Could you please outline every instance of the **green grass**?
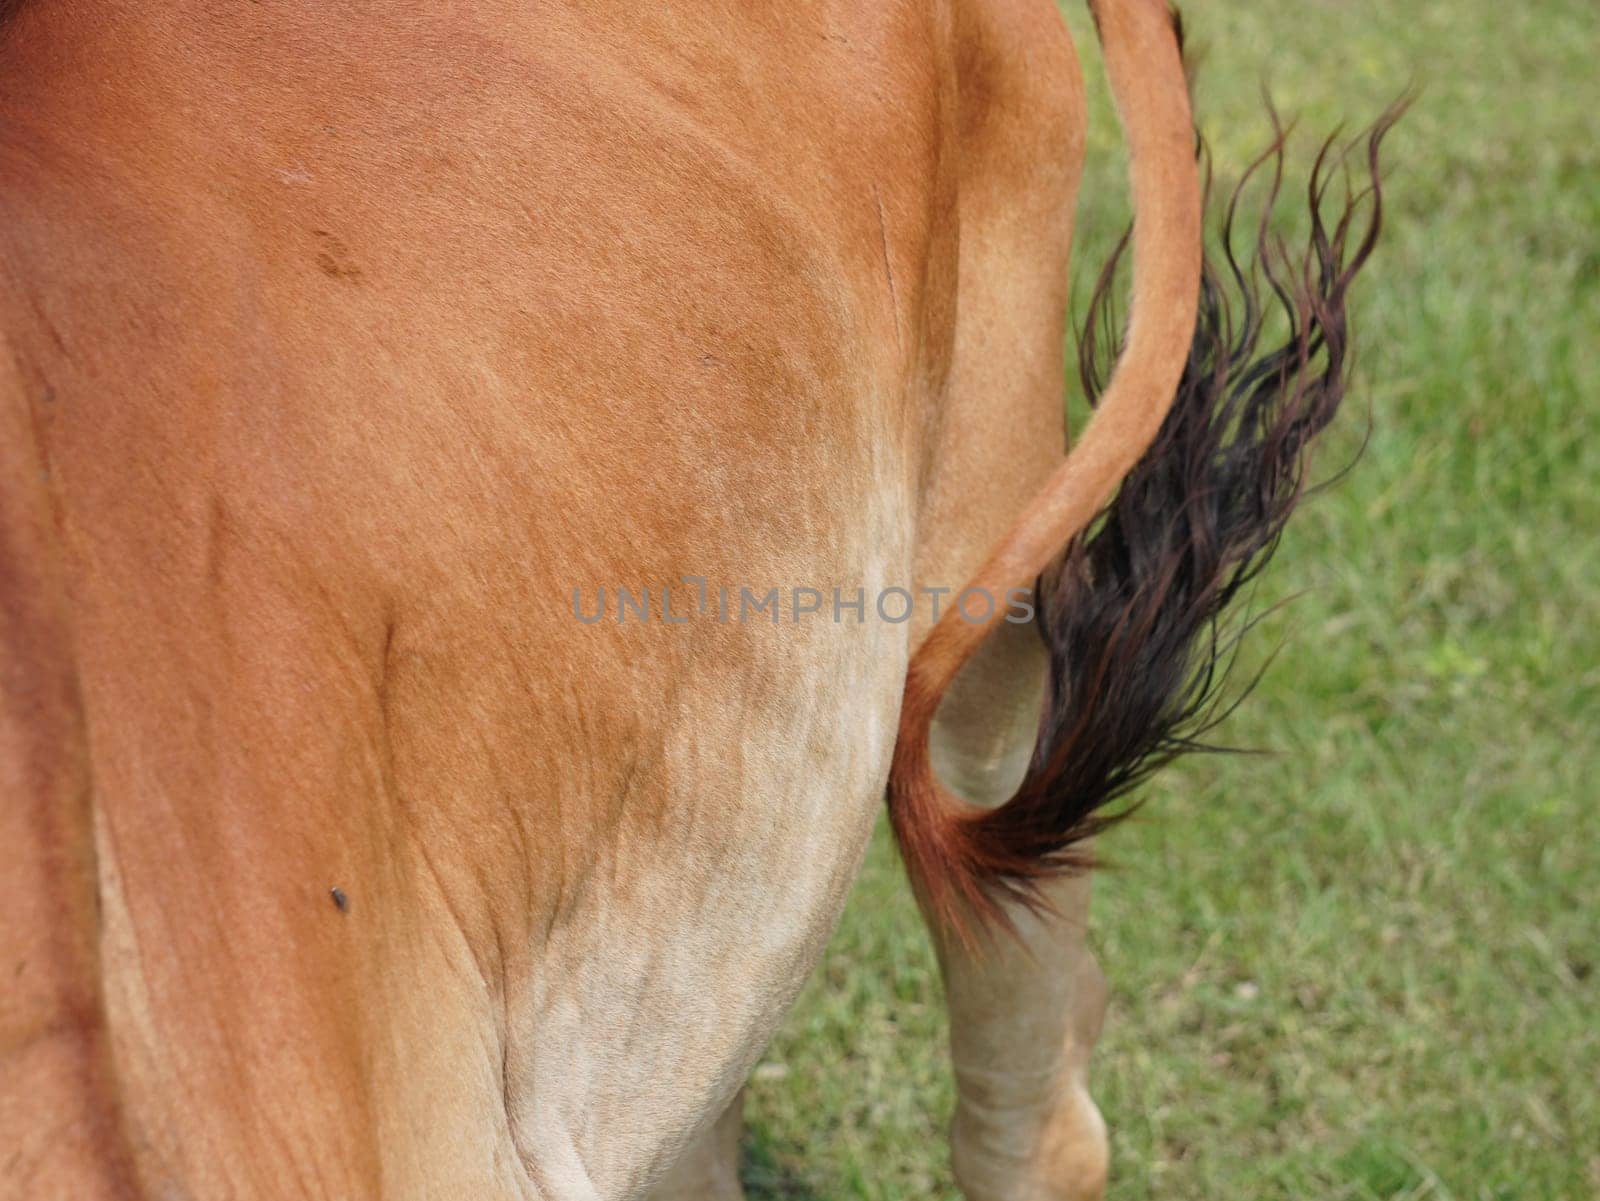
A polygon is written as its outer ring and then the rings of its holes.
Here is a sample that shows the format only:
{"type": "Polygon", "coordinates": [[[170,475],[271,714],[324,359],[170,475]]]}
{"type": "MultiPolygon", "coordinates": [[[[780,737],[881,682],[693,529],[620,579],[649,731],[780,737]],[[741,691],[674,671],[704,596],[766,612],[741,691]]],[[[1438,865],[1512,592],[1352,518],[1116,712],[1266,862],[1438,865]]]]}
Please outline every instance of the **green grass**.
{"type": "MultiPolygon", "coordinates": [[[[1258,629],[1251,654],[1284,648],[1221,738],[1277,754],[1189,760],[1161,776],[1140,816],[1106,840],[1119,868],[1098,881],[1094,941],[1115,990],[1094,1084],[1113,1133],[1113,1198],[1579,1199],[1600,1196],[1600,777],[1600,128],[1594,0],[1518,5],[1486,0],[1307,0],[1297,4],[1191,3],[1187,23],[1201,59],[1197,106],[1225,182],[1267,137],[1261,84],[1300,125],[1291,153],[1303,173],[1318,131],[1370,119],[1412,82],[1421,97],[1389,142],[1389,230],[1356,298],[1360,362],[1354,405],[1322,462],[1341,463],[1357,446],[1370,409],[1372,440],[1354,473],[1299,514],[1257,604],[1305,593],[1258,629]]],[[[752,1083],[746,1172],[753,1198],[955,1198],[942,1131],[951,1105],[937,973],[892,852],[881,830],[841,930],[752,1083]]],[[[1086,19],[1068,9],[1093,88],[1090,157],[1080,215],[1079,295],[1126,218],[1123,162],[1086,19]]]]}

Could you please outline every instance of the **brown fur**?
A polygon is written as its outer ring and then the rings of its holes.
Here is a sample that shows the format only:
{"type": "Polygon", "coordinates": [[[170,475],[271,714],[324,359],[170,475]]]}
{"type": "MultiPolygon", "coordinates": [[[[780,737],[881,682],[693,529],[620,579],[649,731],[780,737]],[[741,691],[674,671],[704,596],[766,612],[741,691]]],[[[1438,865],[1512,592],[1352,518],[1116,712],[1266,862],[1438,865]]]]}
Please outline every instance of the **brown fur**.
{"type": "Polygon", "coordinates": [[[581,1169],[605,1195],[630,1195],[732,1089],[825,939],[878,807],[907,635],[899,628],[576,625],[569,590],[682,576],[844,585],[876,548],[889,574],[909,578],[916,478],[955,319],[947,32],[924,5],[707,8],[697,5],[390,7],[96,3],[24,6],[0,43],[0,323],[5,339],[6,505],[37,513],[11,591],[48,617],[19,637],[61,705],[7,707],[11,736],[60,760],[5,784],[5,815],[51,814],[0,885],[0,975],[60,980],[0,1049],[5,1176],[48,1198],[91,1171],[99,1121],[124,1124],[145,1190],[158,1196],[569,1196],[581,1169]],[[68,1030],[56,1067],[20,1072],[32,1028],[68,1030]],[[827,703],[823,679],[867,699],[876,734],[827,703]],[[41,778],[83,810],[52,809],[41,778]],[[52,883],[52,856],[82,868],[52,883]]]}
{"type": "MultiPolygon", "coordinates": [[[[675,582],[684,573],[758,584],[947,583],[968,574],[1057,465],[1065,270],[1084,116],[1072,50],[1049,0],[785,4],[247,5],[90,0],[19,6],[0,39],[0,540],[4,705],[0,707],[0,827],[22,862],[0,880],[0,974],[10,981],[0,1033],[0,1196],[637,1198],[723,1109],[825,942],[882,801],[910,651],[923,626],[577,625],[570,588],[675,582]]],[[[1000,575],[1031,577],[1153,433],[1192,332],[1198,207],[1165,10],[1153,0],[1102,0],[1099,17],[1133,139],[1141,216],[1133,354],[1070,466],[1074,507],[1031,510],[1000,575]],[[1150,71],[1139,48],[1159,36],[1163,70],[1150,71]]],[[[1004,632],[982,650],[993,681],[1018,664],[1043,682],[1043,647],[1004,632]]],[[[1011,695],[1003,721],[967,723],[974,743],[1002,739],[1020,708],[1011,695]]],[[[909,710],[930,712],[926,650],[909,710]]]]}

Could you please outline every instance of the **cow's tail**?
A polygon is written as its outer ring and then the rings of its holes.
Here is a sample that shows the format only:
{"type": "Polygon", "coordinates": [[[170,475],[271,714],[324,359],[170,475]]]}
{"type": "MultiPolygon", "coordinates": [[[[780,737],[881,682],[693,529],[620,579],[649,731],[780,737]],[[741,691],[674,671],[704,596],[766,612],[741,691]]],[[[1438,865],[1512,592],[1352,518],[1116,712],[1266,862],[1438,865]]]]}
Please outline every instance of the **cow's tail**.
{"type": "MultiPolygon", "coordinates": [[[[1323,193],[1345,160],[1325,146],[1311,181],[1312,232],[1305,260],[1294,264],[1260,224],[1253,261],[1242,269],[1227,248],[1223,278],[1202,261],[1200,176],[1177,22],[1161,0],[1090,0],[1130,154],[1134,212],[1131,320],[1108,386],[1098,384],[1113,271],[1103,273],[1082,344],[1085,385],[1096,408],[1078,444],[967,584],[995,596],[1039,581],[1038,621],[1051,656],[1050,687],[1030,768],[1015,797],[993,810],[971,806],[940,785],[928,757],[931,723],[949,684],[1001,615],[970,623],[958,609],[948,610],[910,661],[889,787],[889,812],[906,867],[931,916],[965,937],[986,920],[1005,923],[1002,899],[1037,904],[1041,879],[1090,867],[1086,841],[1116,817],[1104,807],[1173,756],[1190,747],[1216,716],[1216,691],[1229,644],[1217,631],[1217,617],[1268,556],[1302,490],[1305,450],[1337,410],[1345,379],[1345,292],[1374,245],[1379,219],[1377,149],[1397,110],[1380,119],[1365,143],[1370,182],[1330,228],[1321,217],[1323,193]],[[1262,350],[1263,311],[1256,298],[1261,275],[1286,316],[1282,345],[1262,350]],[[1226,299],[1229,287],[1243,297],[1236,321],[1226,299]]],[[[1275,198],[1282,136],[1257,165],[1269,164],[1275,198]]],[[[1234,219],[1229,202],[1223,244],[1234,219]]]]}

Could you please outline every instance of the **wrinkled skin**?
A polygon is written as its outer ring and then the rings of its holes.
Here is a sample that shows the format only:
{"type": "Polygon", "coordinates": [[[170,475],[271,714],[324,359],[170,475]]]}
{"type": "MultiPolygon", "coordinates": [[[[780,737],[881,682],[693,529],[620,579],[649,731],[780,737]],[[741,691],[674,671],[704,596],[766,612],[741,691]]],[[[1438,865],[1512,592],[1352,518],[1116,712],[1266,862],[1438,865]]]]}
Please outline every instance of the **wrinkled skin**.
{"type": "MultiPolygon", "coordinates": [[[[1049,0],[791,4],[150,5],[88,0],[22,7],[0,41],[0,841],[9,857],[0,890],[0,1195],[46,1198],[608,1198],[735,1195],[736,1112],[717,1124],[835,922],[882,801],[907,658],[929,622],[579,623],[571,590],[668,585],[687,575],[758,587],[957,586],[1059,460],[1066,263],[1084,126],[1072,47],[1049,0]]],[[[1082,1078],[1104,991],[1081,940],[1087,887],[1066,884],[1061,922],[1027,927],[1043,953],[977,959],[944,944],[960,1093],[953,1162],[972,1201],[1095,1195],[1105,1144],[1082,1078]]],[[[1004,797],[1032,738],[1044,662],[1031,631],[1016,627],[989,643],[941,714],[937,749],[948,782],[978,801],[1004,797]]]]}

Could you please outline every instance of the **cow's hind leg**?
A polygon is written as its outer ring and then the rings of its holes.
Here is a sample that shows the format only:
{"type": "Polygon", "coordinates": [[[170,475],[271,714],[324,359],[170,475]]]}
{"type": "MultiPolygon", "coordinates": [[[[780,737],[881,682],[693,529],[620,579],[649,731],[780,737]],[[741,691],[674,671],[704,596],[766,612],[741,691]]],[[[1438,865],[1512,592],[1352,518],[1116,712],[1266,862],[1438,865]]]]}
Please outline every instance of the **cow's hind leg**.
{"type": "MultiPolygon", "coordinates": [[[[1105,1126],[1088,1090],[1088,1065],[1106,1007],[1106,983],[1086,940],[1091,881],[1086,877],[1051,880],[1042,890],[1048,908],[1039,915],[1008,906],[1017,937],[996,931],[969,945],[932,919],[929,924],[939,955],[950,1019],[950,1047],[958,1099],[950,1131],[952,1168],[967,1201],[1071,1201],[1101,1197],[1105,1185],[1108,1156],[1105,1126]]],[[[1024,666],[1031,644],[984,650],[969,666],[941,709],[933,746],[942,777],[975,803],[995,805],[1011,796],[1022,770],[1021,756],[1033,745],[1038,700],[1037,676],[1024,666]]]]}
{"type": "Polygon", "coordinates": [[[950,1013],[952,1062],[957,1086],[957,1105],[950,1132],[953,1170],[967,1201],[1063,1201],[1101,1197],[1106,1180],[1108,1156],[1104,1124],[1087,1088],[1088,1058],[1099,1035],[1106,996],[1104,979],[1084,940],[1089,888],[1087,879],[1057,881],[1050,889],[1058,912],[1044,920],[1022,911],[1014,914],[1021,938],[997,939],[977,955],[954,940],[941,940],[940,955],[950,1013]]]}
{"type": "MultiPolygon", "coordinates": [[[[1071,40],[1053,4],[1011,0],[973,0],[958,6],[958,54],[962,136],[960,302],[952,376],[918,563],[920,583],[958,588],[1061,461],[1068,255],[1086,119],[1081,78],[1071,40]]],[[[1081,878],[1046,885],[1052,917],[1014,914],[1020,940],[989,936],[974,950],[932,921],[949,1005],[957,1103],[951,1129],[952,1167],[968,1201],[1059,1201],[1100,1196],[1107,1164],[1105,1128],[1087,1090],[1086,1069],[1105,1006],[1104,980],[1085,942],[1089,883],[1081,878]]],[[[937,714],[931,750],[940,779],[978,805],[997,806],[1016,791],[1037,733],[1047,667],[1045,648],[1031,625],[1001,625],[962,672],[937,714]]]]}
{"type": "MultiPolygon", "coordinates": [[[[1105,981],[1084,939],[1089,897],[1088,879],[1060,880],[1048,888],[1057,913],[1050,921],[1019,911],[1015,916],[1020,939],[997,941],[977,957],[958,942],[935,934],[950,1013],[952,1058],[959,1100],[950,1130],[953,1170],[968,1201],[1057,1201],[1101,1196],[1107,1172],[1106,1130],[1087,1089],[1087,1066],[1105,1008],[1105,981]]],[[[649,1195],[649,1201],[744,1201],[739,1170],[743,1091],[711,1127],[702,1133],[649,1195]]]]}

